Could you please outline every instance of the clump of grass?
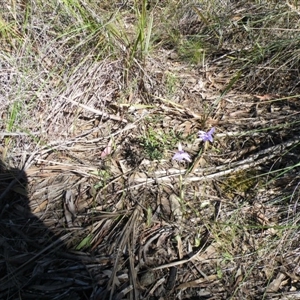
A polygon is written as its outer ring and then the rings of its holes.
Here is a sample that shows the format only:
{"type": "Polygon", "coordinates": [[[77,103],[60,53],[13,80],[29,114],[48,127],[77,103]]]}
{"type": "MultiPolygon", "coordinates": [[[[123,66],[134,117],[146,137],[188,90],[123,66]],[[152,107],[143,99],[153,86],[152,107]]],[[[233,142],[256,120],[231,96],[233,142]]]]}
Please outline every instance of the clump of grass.
{"type": "Polygon", "coordinates": [[[177,85],[179,80],[176,74],[170,72],[166,72],[166,85],[168,96],[171,97],[175,94],[178,88],[178,86],[177,85]]]}
{"type": "Polygon", "coordinates": [[[179,58],[191,64],[195,64],[198,65],[202,63],[205,59],[205,48],[203,44],[202,39],[201,37],[193,36],[195,37],[187,38],[185,39],[180,42],[178,46],[177,51],[179,58]]]}
{"type": "Polygon", "coordinates": [[[146,133],[141,137],[139,141],[141,145],[145,155],[145,157],[151,160],[159,160],[165,158],[167,151],[171,149],[175,149],[180,137],[180,136],[175,134],[171,129],[166,132],[160,130],[158,131],[155,129],[150,127],[146,133]]]}

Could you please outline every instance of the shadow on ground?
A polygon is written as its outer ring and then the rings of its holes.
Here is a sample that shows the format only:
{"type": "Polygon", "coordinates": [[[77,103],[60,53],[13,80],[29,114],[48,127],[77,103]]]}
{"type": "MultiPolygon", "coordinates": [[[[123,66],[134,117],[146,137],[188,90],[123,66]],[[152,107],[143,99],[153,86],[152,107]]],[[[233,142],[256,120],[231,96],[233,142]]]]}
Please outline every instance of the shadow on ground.
{"type": "Polygon", "coordinates": [[[93,279],[91,274],[87,271],[86,264],[79,255],[66,250],[64,242],[68,237],[68,233],[58,237],[53,234],[39,219],[31,213],[29,206],[29,200],[27,194],[27,178],[25,172],[21,170],[7,167],[0,161],[0,299],[87,299],[91,299],[93,292],[93,279]]]}

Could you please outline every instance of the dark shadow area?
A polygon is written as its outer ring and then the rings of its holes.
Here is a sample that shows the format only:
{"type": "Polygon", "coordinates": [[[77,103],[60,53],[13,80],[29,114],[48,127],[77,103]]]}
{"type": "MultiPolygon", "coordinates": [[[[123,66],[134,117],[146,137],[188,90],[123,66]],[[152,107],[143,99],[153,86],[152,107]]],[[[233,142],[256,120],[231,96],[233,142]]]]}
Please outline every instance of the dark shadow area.
{"type": "Polygon", "coordinates": [[[26,175],[24,171],[18,169],[6,167],[3,162],[0,162],[0,299],[73,299],[91,299],[93,292],[93,277],[89,272],[85,261],[80,256],[67,250],[64,241],[66,241],[71,233],[65,234],[59,237],[54,235],[30,210],[29,201],[27,194],[27,187],[28,183],[26,175]]]}

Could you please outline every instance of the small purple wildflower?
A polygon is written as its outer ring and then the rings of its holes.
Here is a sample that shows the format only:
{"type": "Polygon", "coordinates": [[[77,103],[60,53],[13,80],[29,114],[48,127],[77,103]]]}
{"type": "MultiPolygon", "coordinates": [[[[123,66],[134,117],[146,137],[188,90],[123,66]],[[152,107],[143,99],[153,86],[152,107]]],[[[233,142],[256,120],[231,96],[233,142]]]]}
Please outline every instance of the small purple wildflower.
{"type": "Polygon", "coordinates": [[[215,127],[212,127],[208,132],[200,131],[198,133],[200,139],[205,142],[208,141],[213,142],[213,138],[212,134],[213,136],[215,129],[215,127]]]}
{"type": "Polygon", "coordinates": [[[182,147],[180,143],[178,145],[178,150],[172,158],[173,160],[177,160],[177,161],[181,162],[185,160],[189,162],[191,162],[191,160],[190,155],[186,152],[182,150],[182,147]]]}

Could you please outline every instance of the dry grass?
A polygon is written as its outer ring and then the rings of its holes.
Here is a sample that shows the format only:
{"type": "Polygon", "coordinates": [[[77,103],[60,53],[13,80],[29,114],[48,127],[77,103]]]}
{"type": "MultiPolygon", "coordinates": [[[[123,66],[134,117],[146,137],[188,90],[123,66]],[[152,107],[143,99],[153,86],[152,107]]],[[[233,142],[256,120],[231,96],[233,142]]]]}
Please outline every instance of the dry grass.
{"type": "Polygon", "coordinates": [[[14,1],[0,1],[0,114],[1,157],[0,182],[0,299],[299,299],[299,179],[299,40],[297,36],[300,11],[296,2],[244,1],[234,4],[229,1],[127,1],[122,4],[111,4],[107,1],[55,0],[30,2],[14,1]],[[192,157],[192,164],[181,164],[171,160],[180,141],[192,157]],[[197,139],[197,131],[216,127],[214,142],[208,145],[197,139]]]}

